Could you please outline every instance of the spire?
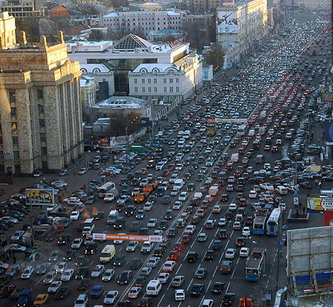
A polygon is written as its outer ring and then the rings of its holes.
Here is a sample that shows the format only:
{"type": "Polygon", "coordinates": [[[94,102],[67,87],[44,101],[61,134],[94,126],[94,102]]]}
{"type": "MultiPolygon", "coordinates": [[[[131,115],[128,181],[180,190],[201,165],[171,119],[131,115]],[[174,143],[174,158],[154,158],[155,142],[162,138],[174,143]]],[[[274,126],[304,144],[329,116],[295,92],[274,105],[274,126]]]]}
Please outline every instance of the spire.
{"type": "Polygon", "coordinates": [[[64,36],[63,31],[59,31],[58,34],[58,40],[59,44],[65,44],[64,40],[64,36]]]}

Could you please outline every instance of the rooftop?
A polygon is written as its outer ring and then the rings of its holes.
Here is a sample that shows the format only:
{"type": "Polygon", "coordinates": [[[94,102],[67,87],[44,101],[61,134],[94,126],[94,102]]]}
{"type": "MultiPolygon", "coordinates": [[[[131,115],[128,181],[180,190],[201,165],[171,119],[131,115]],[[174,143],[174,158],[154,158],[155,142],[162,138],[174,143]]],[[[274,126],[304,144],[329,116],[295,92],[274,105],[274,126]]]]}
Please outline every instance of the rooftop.
{"type": "Polygon", "coordinates": [[[101,102],[97,103],[92,107],[95,108],[116,109],[129,109],[127,108],[135,109],[139,109],[143,107],[149,103],[149,101],[141,99],[135,97],[125,96],[113,96],[101,102]]]}
{"type": "Polygon", "coordinates": [[[150,73],[153,72],[154,69],[158,69],[158,72],[165,72],[169,69],[171,69],[179,71],[180,69],[180,67],[173,64],[157,64],[153,63],[155,64],[141,64],[134,69],[133,71],[134,73],[139,72],[144,68],[145,69],[150,73]]]}

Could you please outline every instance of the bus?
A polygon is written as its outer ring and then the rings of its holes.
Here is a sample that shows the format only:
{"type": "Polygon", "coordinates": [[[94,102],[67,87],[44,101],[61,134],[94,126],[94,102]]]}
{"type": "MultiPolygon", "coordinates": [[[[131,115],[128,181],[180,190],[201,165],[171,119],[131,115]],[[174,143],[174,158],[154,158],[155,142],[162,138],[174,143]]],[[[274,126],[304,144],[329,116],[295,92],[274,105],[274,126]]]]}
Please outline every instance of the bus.
{"type": "Polygon", "coordinates": [[[265,209],[257,209],[255,213],[255,216],[253,224],[252,233],[255,235],[264,235],[265,233],[265,229],[267,217],[267,210],[265,209]]]}
{"type": "Polygon", "coordinates": [[[262,276],[263,276],[265,272],[266,258],[266,249],[264,248],[258,247],[254,247],[250,255],[247,259],[246,261],[245,276],[246,280],[251,281],[259,281],[262,276]]]}
{"type": "MultiPolygon", "coordinates": [[[[107,193],[117,193],[117,191],[115,183],[111,182],[107,182],[101,186],[97,188],[98,197],[100,198],[104,198],[104,195],[107,193]]],[[[118,195],[114,195],[115,197],[118,195]]]]}
{"type": "Polygon", "coordinates": [[[277,236],[279,231],[279,225],[280,221],[281,209],[279,208],[274,208],[267,221],[266,226],[266,234],[269,236],[277,236]]]}

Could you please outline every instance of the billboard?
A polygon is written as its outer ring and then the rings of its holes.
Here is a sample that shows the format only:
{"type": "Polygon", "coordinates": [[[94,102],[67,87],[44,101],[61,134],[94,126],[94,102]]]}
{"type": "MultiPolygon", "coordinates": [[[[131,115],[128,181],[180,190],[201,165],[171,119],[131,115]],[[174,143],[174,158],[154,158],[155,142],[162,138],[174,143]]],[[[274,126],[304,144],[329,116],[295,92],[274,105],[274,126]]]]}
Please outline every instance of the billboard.
{"type": "Polygon", "coordinates": [[[333,210],[333,198],[312,197],[311,197],[309,198],[307,198],[307,208],[312,211],[316,211],[333,210]]]}
{"type": "Polygon", "coordinates": [[[229,33],[233,34],[237,34],[238,33],[238,29],[237,22],[238,24],[237,17],[237,11],[232,9],[224,9],[226,10],[221,10],[217,12],[217,33],[220,34],[229,34],[229,33]]]}
{"type": "Polygon", "coordinates": [[[163,241],[163,237],[162,236],[150,235],[137,235],[117,234],[113,234],[97,233],[93,233],[93,239],[96,240],[103,240],[101,241],[108,240],[116,240],[135,241],[145,241],[156,242],[158,243],[163,241]]]}
{"type": "Polygon", "coordinates": [[[328,143],[333,143],[333,121],[331,120],[326,120],[325,123],[325,142],[328,143]]]}
{"type": "Polygon", "coordinates": [[[54,204],[54,189],[26,189],[25,191],[27,204],[32,205],[45,205],[54,204]]]}

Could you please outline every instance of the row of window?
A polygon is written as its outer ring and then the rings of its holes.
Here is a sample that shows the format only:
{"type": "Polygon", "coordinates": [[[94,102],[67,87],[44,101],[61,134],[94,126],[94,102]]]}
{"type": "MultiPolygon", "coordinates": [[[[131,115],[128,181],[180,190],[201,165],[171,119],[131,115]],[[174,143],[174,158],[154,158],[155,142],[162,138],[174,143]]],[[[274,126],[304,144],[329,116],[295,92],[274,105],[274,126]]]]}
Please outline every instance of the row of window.
{"type": "MultiPolygon", "coordinates": [[[[157,87],[151,88],[153,87],[142,87],[141,90],[142,93],[147,93],[145,92],[152,93],[152,89],[154,93],[157,93],[157,87]]],[[[168,91],[168,87],[164,87],[164,93],[168,93],[166,92],[172,93],[174,92],[179,93],[180,89],[179,87],[169,87],[169,89],[168,91]]],[[[137,93],[138,93],[138,87],[134,87],[134,92],[137,93]]]]}
{"type": "MultiPolygon", "coordinates": [[[[148,85],[149,84],[151,84],[153,80],[153,83],[156,84],[157,84],[157,79],[153,79],[152,81],[152,79],[148,78],[148,79],[139,79],[140,80],[141,80],[141,83],[144,84],[146,83],[146,80],[147,80],[148,85]]],[[[173,79],[174,78],[169,78],[169,82],[170,84],[174,83],[174,79],[175,81],[175,83],[179,83],[179,78],[173,79]]],[[[164,78],[163,81],[164,84],[166,84],[168,80],[167,78],[164,78]]],[[[137,84],[138,83],[138,79],[136,79],[135,77],[134,80],[134,84],[137,84]]]]}

